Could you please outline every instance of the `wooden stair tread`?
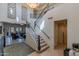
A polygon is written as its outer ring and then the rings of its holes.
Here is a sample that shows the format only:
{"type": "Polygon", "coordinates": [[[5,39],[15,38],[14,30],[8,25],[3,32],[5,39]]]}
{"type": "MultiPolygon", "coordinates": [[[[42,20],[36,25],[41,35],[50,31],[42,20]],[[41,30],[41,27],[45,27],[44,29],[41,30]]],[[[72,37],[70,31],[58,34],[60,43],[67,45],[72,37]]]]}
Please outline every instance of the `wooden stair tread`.
{"type": "Polygon", "coordinates": [[[47,45],[46,43],[39,44],[41,45],[41,48],[47,45]]]}
{"type": "Polygon", "coordinates": [[[45,43],[45,41],[40,41],[40,44],[45,43]]]}
{"type": "Polygon", "coordinates": [[[48,49],[49,48],[48,44],[47,46],[41,48],[40,52],[39,50],[40,53],[48,49]]]}
{"type": "Polygon", "coordinates": [[[41,48],[41,50],[43,50],[47,48],[48,47],[50,46],[47,45],[41,48]]]}
{"type": "MultiPolygon", "coordinates": [[[[44,51],[49,48],[49,47],[45,41],[44,39],[40,39],[40,44],[41,50],[36,52],[40,53],[44,51]]],[[[37,41],[38,41],[38,40],[37,39],[37,41]]]]}

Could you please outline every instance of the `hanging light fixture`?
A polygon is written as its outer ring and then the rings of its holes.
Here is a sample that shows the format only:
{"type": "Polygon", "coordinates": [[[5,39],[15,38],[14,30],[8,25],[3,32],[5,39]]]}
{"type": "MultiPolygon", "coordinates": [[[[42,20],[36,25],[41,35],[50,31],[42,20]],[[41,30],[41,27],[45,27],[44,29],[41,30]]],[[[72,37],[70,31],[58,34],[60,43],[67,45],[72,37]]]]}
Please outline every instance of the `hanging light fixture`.
{"type": "Polygon", "coordinates": [[[27,4],[30,8],[35,9],[38,7],[39,7],[40,4],[38,3],[27,3],[27,4]]]}

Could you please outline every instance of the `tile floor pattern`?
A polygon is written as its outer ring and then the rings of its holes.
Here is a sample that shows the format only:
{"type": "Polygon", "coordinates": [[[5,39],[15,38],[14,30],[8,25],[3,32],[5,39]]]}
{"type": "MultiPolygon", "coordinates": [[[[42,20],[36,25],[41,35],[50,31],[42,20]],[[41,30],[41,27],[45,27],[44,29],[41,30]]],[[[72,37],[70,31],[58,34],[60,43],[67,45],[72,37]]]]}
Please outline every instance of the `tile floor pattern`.
{"type": "Polygon", "coordinates": [[[37,52],[32,50],[31,48],[27,46],[23,43],[19,43],[21,44],[14,44],[10,46],[4,48],[4,54],[5,52],[4,56],[28,56],[26,55],[31,56],[63,56],[63,48],[57,49],[50,48],[50,47],[46,50],[41,53],[37,53],[37,52]]]}
{"type": "Polygon", "coordinates": [[[48,48],[47,50],[41,53],[34,52],[29,55],[30,56],[63,56],[63,49],[52,49],[48,48]]]}
{"type": "Polygon", "coordinates": [[[26,56],[34,51],[35,50],[33,50],[25,44],[23,43],[17,43],[19,44],[15,44],[5,47],[4,50],[4,56],[26,56]]]}

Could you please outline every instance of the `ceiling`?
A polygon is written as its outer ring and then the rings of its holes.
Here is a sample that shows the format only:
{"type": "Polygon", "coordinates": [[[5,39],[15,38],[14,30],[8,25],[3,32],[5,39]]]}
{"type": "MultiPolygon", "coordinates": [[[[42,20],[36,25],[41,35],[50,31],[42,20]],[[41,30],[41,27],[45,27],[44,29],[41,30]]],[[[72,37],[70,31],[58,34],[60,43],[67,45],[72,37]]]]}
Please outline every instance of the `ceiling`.
{"type": "MultiPolygon", "coordinates": [[[[39,12],[45,8],[49,8],[51,5],[52,7],[57,3],[39,3],[39,7],[38,5],[37,7],[33,9],[33,8],[31,8],[26,4],[28,3],[23,3],[22,5],[27,8],[29,8],[35,10],[37,10],[39,12]]],[[[29,4],[30,4],[30,3],[29,2],[29,4]]],[[[34,3],[33,2],[33,4],[34,4],[34,3]]]]}
{"type": "MultiPolygon", "coordinates": [[[[46,11],[47,12],[49,10],[57,6],[57,5],[60,5],[56,3],[39,3],[39,6],[36,7],[36,8],[33,9],[33,8],[30,8],[27,3],[22,3],[23,6],[27,8],[29,8],[36,11],[37,14],[40,15],[40,14],[43,16],[44,12],[46,11]],[[43,11],[43,13],[41,14],[41,12],[43,11]],[[43,10],[44,10],[44,11],[43,10]]],[[[29,4],[32,4],[32,3],[29,3],[29,4]]],[[[34,3],[33,3],[34,4],[34,3]]]]}
{"type": "MultiPolygon", "coordinates": [[[[39,10],[43,8],[48,4],[46,3],[39,3],[39,5],[36,9],[35,7],[35,10],[39,10]]],[[[28,3],[23,3],[22,5],[28,8],[31,8],[26,4],[28,3]]],[[[33,4],[34,4],[34,3],[33,2],[33,4]]]]}

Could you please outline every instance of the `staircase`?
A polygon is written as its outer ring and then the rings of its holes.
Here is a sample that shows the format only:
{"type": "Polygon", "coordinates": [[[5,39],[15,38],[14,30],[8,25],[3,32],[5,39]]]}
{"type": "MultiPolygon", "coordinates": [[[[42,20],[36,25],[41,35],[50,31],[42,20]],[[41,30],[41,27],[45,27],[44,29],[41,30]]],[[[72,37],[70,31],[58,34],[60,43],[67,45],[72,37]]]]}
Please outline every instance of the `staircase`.
{"type": "Polygon", "coordinates": [[[43,40],[45,39],[40,39],[40,49],[41,47],[40,51],[38,50],[37,52],[39,53],[44,51],[49,48],[48,44],[43,40]]]}
{"type": "Polygon", "coordinates": [[[49,48],[48,44],[43,40],[45,39],[41,39],[40,42],[41,49],[40,52],[42,52],[49,48]]]}
{"type": "Polygon", "coordinates": [[[36,52],[40,53],[44,51],[48,48],[50,47],[48,45],[43,38],[42,40],[42,37],[37,37],[41,35],[37,35],[31,26],[30,28],[29,26],[28,31],[29,33],[32,38],[32,39],[36,44],[37,45],[36,52]]]}

